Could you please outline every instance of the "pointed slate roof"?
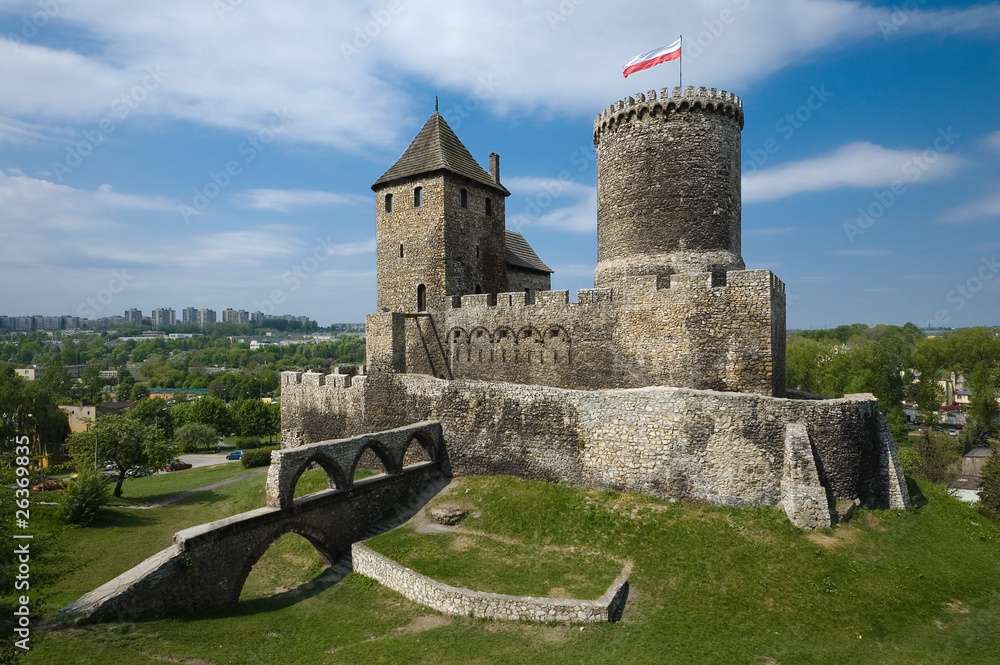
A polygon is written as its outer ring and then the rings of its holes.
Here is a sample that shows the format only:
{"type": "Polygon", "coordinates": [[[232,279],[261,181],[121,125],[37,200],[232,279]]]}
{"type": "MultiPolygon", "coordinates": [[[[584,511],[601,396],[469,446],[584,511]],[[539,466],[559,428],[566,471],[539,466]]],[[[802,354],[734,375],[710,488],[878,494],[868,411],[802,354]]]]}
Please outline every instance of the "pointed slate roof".
{"type": "Polygon", "coordinates": [[[505,231],[506,264],[524,269],[552,274],[553,270],[542,261],[521,234],[513,231],[505,231]]]}
{"type": "Polygon", "coordinates": [[[437,171],[446,171],[451,172],[492,188],[506,195],[511,194],[504,186],[495,182],[490,176],[476,161],[441,115],[435,111],[426,122],[398,161],[377,180],[372,184],[372,189],[387,183],[410,177],[437,171]]]}

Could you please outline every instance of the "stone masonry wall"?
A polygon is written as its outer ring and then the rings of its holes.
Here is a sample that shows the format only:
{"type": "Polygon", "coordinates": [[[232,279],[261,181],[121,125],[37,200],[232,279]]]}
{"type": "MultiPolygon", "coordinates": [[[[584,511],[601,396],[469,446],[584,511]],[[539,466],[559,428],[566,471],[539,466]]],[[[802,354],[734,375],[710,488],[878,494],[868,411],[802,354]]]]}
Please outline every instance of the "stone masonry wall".
{"type": "Polygon", "coordinates": [[[733,94],[713,89],[687,87],[637,94],[609,107],[595,120],[594,129],[598,177],[597,213],[598,221],[598,261],[595,285],[608,288],[625,276],[652,275],[664,278],[671,273],[742,269],[740,220],[741,210],[740,136],[743,125],[742,102],[733,94]]]}
{"type": "Polygon", "coordinates": [[[659,286],[655,277],[638,277],[620,281],[617,288],[581,290],[576,303],[570,303],[567,291],[537,292],[533,304],[527,304],[524,292],[498,293],[495,300],[487,294],[463,296],[460,307],[437,308],[419,318],[407,317],[404,324],[385,313],[369,317],[369,364],[375,366],[377,352],[397,354],[382,365],[391,364],[397,371],[449,378],[467,378],[585,389],[665,385],[780,395],[784,394],[784,286],[769,270],[731,271],[722,278],[708,273],[675,275],[659,286]],[[402,329],[405,335],[403,359],[395,352],[400,343],[388,344],[384,341],[402,329]]]}
{"type": "Polygon", "coordinates": [[[353,570],[380,583],[413,601],[440,612],[447,614],[493,620],[583,624],[615,621],[619,617],[627,599],[629,589],[627,571],[616,580],[602,597],[596,600],[564,599],[507,595],[479,592],[442,583],[403,566],[359,543],[355,543],[352,548],[353,570]]]}
{"type": "Polygon", "coordinates": [[[835,499],[858,499],[867,505],[905,507],[905,482],[895,460],[895,446],[881,429],[876,400],[870,396],[829,400],[790,400],[757,395],[662,387],[581,391],[544,386],[466,380],[446,381],[418,375],[397,374],[366,377],[364,422],[354,421],[355,430],[332,429],[316,436],[326,423],[346,426],[350,420],[323,416],[311,423],[314,413],[297,409],[296,405],[333,401],[326,397],[305,397],[294,393],[336,391],[340,388],[292,382],[283,387],[290,406],[282,408],[284,444],[338,437],[368,429],[384,429],[427,419],[440,421],[451,467],[457,473],[507,474],[591,486],[644,492],[661,497],[737,505],[779,504],[785,449],[785,427],[790,423],[802,423],[815,451],[818,477],[835,499]]]}
{"type": "Polygon", "coordinates": [[[507,280],[509,292],[525,292],[529,293],[528,303],[533,303],[537,292],[551,290],[551,275],[518,268],[511,266],[507,266],[507,280]]]}
{"type": "Polygon", "coordinates": [[[506,290],[504,231],[504,196],[500,192],[452,174],[434,173],[379,187],[376,191],[376,235],[377,303],[380,310],[413,312],[417,310],[417,287],[425,285],[427,307],[441,304],[450,296],[476,292],[493,293],[506,290]],[[417,186],[422,188],[422,206],[414,207],[414,190],[417,186]],[[385,211],[385,198],[389,194],[393,196],[392,211],[385,211]],[[467,207],[461,207],[461,192],[464,188],[467,194],[467,207]],[[486,198],[491,202],[491,214],[486,213],[486,198]]]}

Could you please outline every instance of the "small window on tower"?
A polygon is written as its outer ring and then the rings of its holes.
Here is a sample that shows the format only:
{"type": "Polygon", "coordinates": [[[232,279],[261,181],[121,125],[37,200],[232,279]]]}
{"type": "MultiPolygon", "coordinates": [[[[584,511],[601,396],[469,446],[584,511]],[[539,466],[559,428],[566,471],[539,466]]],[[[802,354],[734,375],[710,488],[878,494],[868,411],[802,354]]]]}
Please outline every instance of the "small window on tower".
{"type": "Polygon", "coordinates": [[[417,311],[426,311],[426,288],[424,284],[419,284],[417,288],[417,311]]]}
{"type": "Polygon", "coordinates": [[[485,200],[485,214],[488,216],[492,216],[492,199],[488,197],[485,200]]]}
{"type": "Polygon", "coordinates": [[[392,212],[393,195],[390,193],[386,193],[384,199],[384,208],[385,212],[392,212]]]}
{"type": "Polygon", "coordinates": [[[460,191],[460,204],[462,208],[468,208],[468,193],[467,189],[463,188],[460,191]]]}
{"type": "Polygon", "coordinates": [[[399,257],[402,258],[404,257],[404,247],[402,243],[400,243],[399,248],[399,257]]]}
{"type": "Polygon", "coordinates": [[[423,202],[423,188],[418,186],[413,191],[413,203],[414,207],[421,207],[423,202]]]}
{"type": "Polygon", "coordinates": [[[477,243],[476,248],[476,257],[479,258],[480,256],[480,247],[477,243]]]}

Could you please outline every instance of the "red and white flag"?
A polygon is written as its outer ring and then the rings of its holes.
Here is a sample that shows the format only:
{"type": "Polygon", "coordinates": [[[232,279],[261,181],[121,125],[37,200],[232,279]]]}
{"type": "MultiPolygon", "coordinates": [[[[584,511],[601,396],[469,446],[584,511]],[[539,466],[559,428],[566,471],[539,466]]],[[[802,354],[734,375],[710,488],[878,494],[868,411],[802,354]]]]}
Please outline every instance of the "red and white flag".
{"type": "Polygon", "coordinates": [[[623,71],[623,76],[626,78],[631,74],[644,70],[665,62],[676,60],[681,58],[681,40],[680,39],[667,46],[661,47],[638,55],[626,64],[623,71]]]}

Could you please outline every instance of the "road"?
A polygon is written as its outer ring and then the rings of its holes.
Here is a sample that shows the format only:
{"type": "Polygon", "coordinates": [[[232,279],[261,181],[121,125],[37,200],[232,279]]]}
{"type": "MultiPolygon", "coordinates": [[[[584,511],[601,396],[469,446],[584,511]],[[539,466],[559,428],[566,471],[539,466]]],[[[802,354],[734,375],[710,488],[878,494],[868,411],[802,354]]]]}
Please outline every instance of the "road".
{"type": "MultiPolygon", "coordinates": [[[[197,454],[193,453],[180,455],[179,459],[184,462],[192,464],[192,468],[196,468],[210,466],[227,463],[226,456],[228,452],[197,454]]],[[[231,462],[238,464],[238,461],[231,462]]]]}

